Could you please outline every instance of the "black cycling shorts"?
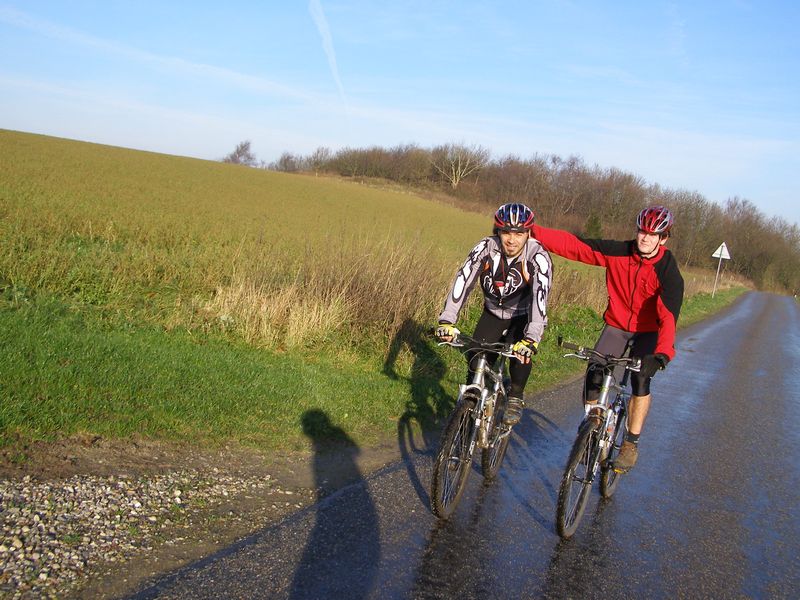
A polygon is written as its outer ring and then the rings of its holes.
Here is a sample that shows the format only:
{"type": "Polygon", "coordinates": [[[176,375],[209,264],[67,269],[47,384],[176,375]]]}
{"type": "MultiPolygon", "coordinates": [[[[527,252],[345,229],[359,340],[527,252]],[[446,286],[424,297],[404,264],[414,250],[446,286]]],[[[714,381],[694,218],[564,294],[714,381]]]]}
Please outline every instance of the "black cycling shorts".
{"type": "MultiPolygon", "coordinates": [[[[657,332],[644,332],[638,333],[625,331],[606,324],[594,348],[599,353],[621,357],[628,352],[631,357],[642,357],[647,354],[653,354],[657,344],[658,336],[657,332]]],[[[587,369],[584,392],[584,401],[596,401],[599,397],[600,390],[602,383],[602,370],[595,368],[597,363],[590,360],[587,369]]],[[[650,378],[631,372],[631,379],[632,394],[636,396],[646,396],[650,394],[650,378]]],[[[616,374],[621,377],[621,372],[616,374]]]]}
{"type": "MultiPolygon", "coordinates": [[[[528,316],[524,315],[510,319],[501,319],[484,310],[480,317],[473,334],[475,339],[488,343],[502,342],[507,343],[515,343],[523,338],[525,329],[528,323],[528,316]]],[[[521,398],[532,368],[532,363],[522,364],[518,359],[510,359],[509,364],[509,373],[511,381],[511,388],[508,395],[521,398]]],[[[472,359],[477,355],[479,351],[471,351],[466,353],[470,366],[467,382],[471,381],[472,373],[472,359]]],[[[487,358],[492,366],[498,357],[487,352],[487,358]]]]}

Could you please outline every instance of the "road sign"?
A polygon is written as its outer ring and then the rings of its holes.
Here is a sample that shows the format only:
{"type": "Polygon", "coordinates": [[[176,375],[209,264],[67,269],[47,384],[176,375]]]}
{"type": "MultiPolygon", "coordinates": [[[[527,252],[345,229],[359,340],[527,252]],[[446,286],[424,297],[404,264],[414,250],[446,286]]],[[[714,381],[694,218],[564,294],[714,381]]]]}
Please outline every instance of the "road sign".
{"type": "Polygon", "coordinates": [[[712,257],[722,259],[731,259],[730,254],[724,241],[712,255],[712,257]]]}
{"type": "Polygon", "coordinates": [[[719,259],[717,271],[715,279],[714,286],[712,293],[712,298],[714,297],[718,281],[721,264],[723,259],[732,259],[726,245],[724,241],[711,256],[719,259]]]}

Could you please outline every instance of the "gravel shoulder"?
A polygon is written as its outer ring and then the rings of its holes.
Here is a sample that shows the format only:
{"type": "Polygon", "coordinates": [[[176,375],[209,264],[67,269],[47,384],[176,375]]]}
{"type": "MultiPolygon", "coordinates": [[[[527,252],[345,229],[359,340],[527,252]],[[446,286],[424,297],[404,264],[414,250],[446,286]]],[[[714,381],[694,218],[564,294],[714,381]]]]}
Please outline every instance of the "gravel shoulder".
{"type": "Polygon", "coordinates": [[[374,448],[339,447],[269,456],[246,448],[226,447],[208,450],[144,440],[107,440],[94,436],[81,436],[60,441],[7,447],[0,456],[0,596],[12,598],[46,597],[69,598],[116,598],[140,588],[148,580],[210,554],[313,503],[352,481],[352,470],[343,471],[339,465],[354,463],[340,460],[343,452],[352,454],[362,476],[400,458],[396,440],[374,448]]]}

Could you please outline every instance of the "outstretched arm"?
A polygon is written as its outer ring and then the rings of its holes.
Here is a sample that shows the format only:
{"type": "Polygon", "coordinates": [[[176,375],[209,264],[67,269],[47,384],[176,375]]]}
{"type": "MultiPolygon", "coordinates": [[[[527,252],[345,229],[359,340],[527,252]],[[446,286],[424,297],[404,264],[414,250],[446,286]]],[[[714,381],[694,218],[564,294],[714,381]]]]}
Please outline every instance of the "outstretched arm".
{"type": "Polygon", "coordinates": [[[609,240],[593,240],[581,238],[566,231],[546,228],[539,225],[534,225],[533,232],[534,237],[549,251],[563,257],[592,265],[607,266],[607,256],[626,256],[630,251],[629,242],[609,240]]]}

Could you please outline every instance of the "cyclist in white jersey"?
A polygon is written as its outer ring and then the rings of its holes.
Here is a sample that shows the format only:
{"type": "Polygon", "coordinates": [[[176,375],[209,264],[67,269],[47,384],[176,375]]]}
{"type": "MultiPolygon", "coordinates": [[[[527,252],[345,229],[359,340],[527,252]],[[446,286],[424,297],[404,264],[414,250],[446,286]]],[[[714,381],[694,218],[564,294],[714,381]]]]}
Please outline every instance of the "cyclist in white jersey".
{"type": "MultiPolygon", "coordinates": [[[[546,306],[552,278],[552,262],[548,253],[538,241],[531,236],[535,216],[529,207],[519,203],[509,203],[501,206],[495,213],[493,235],[482,239],[472,250],[457,274],[438,321],[437,337],[448,342],[460,331],[455,327],[460,312],[475,284],[479,284],[484,295],[484,308],[473,334],[474,338],[487,343],[502,342],[514,343],[513,350],[518,360],[510,363],[510,388],[504,421],[511,426],[519,421],[524,406],[523,391],[531,371],[531,357],[536,353],[547,323],[546,306]]],[[[471,365],[475,353],[468,353],[467,357],[471,365]]]]}

